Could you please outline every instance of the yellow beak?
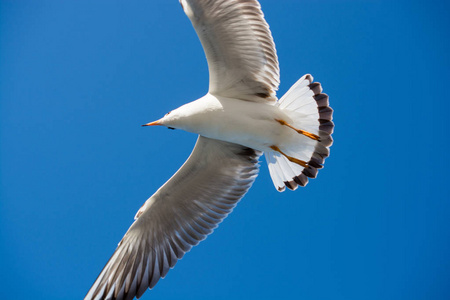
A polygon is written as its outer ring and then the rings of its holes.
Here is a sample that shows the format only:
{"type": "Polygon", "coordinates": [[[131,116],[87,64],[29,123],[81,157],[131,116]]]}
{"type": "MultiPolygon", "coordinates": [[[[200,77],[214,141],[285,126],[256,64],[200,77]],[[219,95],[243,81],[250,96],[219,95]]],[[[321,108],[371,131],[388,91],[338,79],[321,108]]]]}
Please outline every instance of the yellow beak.
{"type": "Polygon", "coordinates": [[[158,120],[153,122],[152,122],[142,125],[143,126],[151,126],[158,125],[162,125],[160,121],[158,120]]]}

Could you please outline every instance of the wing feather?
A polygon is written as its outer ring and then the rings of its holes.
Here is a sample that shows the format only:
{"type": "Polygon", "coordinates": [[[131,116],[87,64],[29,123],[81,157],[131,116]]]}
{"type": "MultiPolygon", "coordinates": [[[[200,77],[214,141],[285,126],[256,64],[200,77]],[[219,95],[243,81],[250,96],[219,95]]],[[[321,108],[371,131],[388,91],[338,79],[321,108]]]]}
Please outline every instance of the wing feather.
{"type": "Polygon", "coordinates": [[[209,92],[215,95],[253,101],[276,101],[275,93],[279,84],[279,65],[274,43],[268,24],[265,20],[259,3],[255,0],[179,0],[183,8],[193,25],[202,44],[208,63],[210,79],[209,92]]]}
{"type": "Polygon", "coordinates": [[[228,215],[250,187],[258,174],[258,159],[261,152],[238,145],[211,139],[200,136],[191,155],[177,173],[152,196],[148,199],[137,215],[138,216],[121,241],[118,247],[92,286],[85,299],[132,299],[136,296],[140,297],[149,287],[153,288],[160,278],[164,277],[167,273],[183,255],[196,245],[215,229],[220,222],[228,215]]]}

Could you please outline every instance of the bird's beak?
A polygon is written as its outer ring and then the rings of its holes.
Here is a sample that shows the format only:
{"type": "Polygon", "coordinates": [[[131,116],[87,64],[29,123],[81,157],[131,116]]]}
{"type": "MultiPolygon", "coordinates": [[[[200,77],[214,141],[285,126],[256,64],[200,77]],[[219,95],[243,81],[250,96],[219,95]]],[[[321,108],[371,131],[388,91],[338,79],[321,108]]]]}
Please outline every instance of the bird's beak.
{"type": "Polygon", "coordinates": [[[159,121],[161,120],[159,120],[145,124],[141,125],[144,126],[152,126],[157,125],[161,125],[163,124],[159,121]]]}

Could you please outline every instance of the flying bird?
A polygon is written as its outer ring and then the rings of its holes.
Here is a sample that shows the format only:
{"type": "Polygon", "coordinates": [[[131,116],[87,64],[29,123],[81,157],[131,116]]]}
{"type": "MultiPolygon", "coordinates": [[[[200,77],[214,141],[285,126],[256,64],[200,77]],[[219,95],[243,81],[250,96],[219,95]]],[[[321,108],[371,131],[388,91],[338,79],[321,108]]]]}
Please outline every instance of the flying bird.
{"type": "Polygon", "coordinates": [[[191,155],[178,171],[144,203],[135,216],[135,220],[120,242],[117,248],[84,299],[128,299],[139,298],[148,288],[152,288],[191,248],[207,237],[231,211],[248,190],[257,176],[259,168],[258,159],[264,153],[274,185],[278,191],[293,190],[308,183],[308,178],[315,178],[325,159],[329,154],[334,126],[327,96],[311,75],[303,75],[279,101],[276,94],[279,84],[279,64],[272,36],[257,0],[180,0],[181,6],[191,22],[202,44],[208,63],[210,83],[208,93],[201,98],[173,110],[160,119],[144,125],[151,126],[159,125],[200,134],[191,155]]]}

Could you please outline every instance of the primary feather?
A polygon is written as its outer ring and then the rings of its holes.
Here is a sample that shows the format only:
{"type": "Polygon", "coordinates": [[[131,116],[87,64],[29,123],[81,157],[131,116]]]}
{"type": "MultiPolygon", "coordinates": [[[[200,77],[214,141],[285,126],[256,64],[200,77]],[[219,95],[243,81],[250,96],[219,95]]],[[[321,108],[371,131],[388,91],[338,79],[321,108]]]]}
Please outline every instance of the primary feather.
{"type": "Polygon", "coordinates": [[[261,10],[260,4],[255,0],[180,0],[184,10],[191,21],[203,46],[208,63],[210,79],[209,92],[214,95],[253,101],[276,101],[275,93],[279,85],[279,67],[274,42],[268,25],[261,10]]]}
{"type": "Polygon", "coordinates": [[[113,255],[100,274],[88,293],[85,299],[130,299],[141,296],[148,287],[153,288],[160,278],[164,277],[167,273],[185,253],[211,233],[217,226],[233,209],[253,183],[258,173],[258,159],[261,152],[238,145],[206,138],[200,136],[190,157],[172,178],[150,197],[138,213],[138,217],[123,238],[113,255]]]}

